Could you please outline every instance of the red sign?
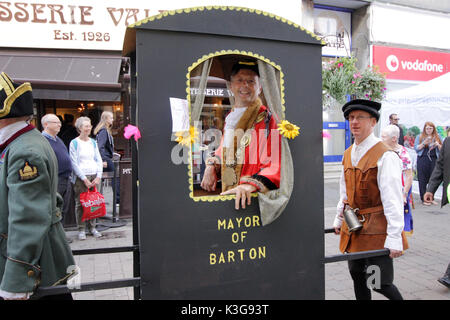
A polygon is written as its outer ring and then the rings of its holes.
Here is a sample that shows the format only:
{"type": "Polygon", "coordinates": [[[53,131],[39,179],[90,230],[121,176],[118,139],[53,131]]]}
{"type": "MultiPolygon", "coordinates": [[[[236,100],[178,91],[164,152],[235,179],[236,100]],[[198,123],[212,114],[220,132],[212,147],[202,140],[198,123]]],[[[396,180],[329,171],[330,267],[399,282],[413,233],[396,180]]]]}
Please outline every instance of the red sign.
{"type": "Polygon", "coordinates": [[[427,81],[440,76],[450,71],[450,53],[446,53],[427,51],[416,50],[399,48],[379,46],[373,46],[373,65],[377,65],[380,71],[386,74],[387,79],[427,81]]]}

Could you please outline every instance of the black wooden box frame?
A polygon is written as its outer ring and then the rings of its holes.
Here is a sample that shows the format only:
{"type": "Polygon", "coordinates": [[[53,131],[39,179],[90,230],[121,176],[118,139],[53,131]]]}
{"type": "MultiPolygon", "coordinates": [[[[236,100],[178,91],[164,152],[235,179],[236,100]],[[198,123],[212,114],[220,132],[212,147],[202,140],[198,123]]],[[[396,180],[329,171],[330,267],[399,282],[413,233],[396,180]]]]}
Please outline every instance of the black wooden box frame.
{"type": "Polygon", "coordinates": [[[316,36],[288,20],[262,11],[236,7],[200,7],[165,12],[136,23],[127,29],[123,54],[131,57],[132,122],[139,127],[142,137],[138,142],[133,169],[136,184],[139,227],[141,294],[142,299],[324,299],[323,168],[321,83],[321,41],[316,36]],[[234,200],[214,201],[196,201],[189,195],[188,164],[174,165],[170,157],[172,148],[177,144],[172,139],[169,97],[186,98],[187,92],[186,75],[192,65],[206,56],[230,53],[265,59],[281,68],[286,119],[300,126],[300,135],[289,142],[294,164],[294,190],[287,206],[282,215],[270,225],[237,228],[236,218],[251,218],[259,214],[257,201],[253,200],[251,206],[244,210],[234,211],[234,200]],[[210,253],[219,253],[248,252],[247,258],[211,264],[210,253]],[[234,243],[233,234],[246,231],[245,241],[234,243]],[[224,221],[233,221],[233,228],[226,229],[218,227],[224,221]],[[261,253],[258,259],[249,252],[261,253]]]}

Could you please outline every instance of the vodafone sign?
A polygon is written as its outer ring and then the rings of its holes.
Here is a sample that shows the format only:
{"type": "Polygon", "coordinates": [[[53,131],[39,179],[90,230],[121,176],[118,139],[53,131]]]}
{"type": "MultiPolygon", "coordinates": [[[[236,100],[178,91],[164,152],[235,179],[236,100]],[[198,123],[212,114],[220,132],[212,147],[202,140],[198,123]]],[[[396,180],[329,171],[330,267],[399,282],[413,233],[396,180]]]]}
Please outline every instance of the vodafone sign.
{"type": "Polygon", "coordinates": [[[422,81],[427,81],[440,76],[450,71],[450,53],[446,53],[426,51],[379,46],[373,46],[373,65],[377,65],[380,71],[386,74],[387,79],[409,80],[422,81]]]}

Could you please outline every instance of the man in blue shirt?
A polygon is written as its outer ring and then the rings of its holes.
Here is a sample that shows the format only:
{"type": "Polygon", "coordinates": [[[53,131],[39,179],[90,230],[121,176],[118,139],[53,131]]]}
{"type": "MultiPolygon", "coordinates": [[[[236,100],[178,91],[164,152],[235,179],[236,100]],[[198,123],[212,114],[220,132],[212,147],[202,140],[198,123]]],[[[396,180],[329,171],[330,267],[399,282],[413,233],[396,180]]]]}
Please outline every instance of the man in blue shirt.
{"type": "Polygon", "coordinates": [[[58,163],[58,193],[64,198],[63,219],[68,211],[70,203],[71,185],[69,180],[72,170],[71,162],[68,151],[64,143],[57,135],[61,128],[61,122],[57,116],[53,114],[47,114],[41,118],[41,123],[44,129],[42,134],[49,142],[55,153],[58,163]]]}

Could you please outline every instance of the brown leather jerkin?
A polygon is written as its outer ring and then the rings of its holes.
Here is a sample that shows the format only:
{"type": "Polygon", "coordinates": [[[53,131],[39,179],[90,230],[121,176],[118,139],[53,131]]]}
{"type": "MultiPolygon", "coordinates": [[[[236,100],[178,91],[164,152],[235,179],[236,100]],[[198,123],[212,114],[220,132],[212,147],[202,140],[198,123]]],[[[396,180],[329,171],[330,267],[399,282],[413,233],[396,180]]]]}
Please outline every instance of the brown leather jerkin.
{"type": "MultiPolygon", "coordinates": [[[[351,154],[352,146],[345,151],[343,160],[345,181],[346,185],[347,202],[350,207],[360,209],[359,213],[361,220],[364,216],[363,229],[349,234],[347,225],[344,220],[341,229],[340,245],[339,248],[341,252],[356,252],[372,250],[383,249],[387,234],[387,221],[384,213],[377,181],[377,176],[378,170],[377,163],[384,153],[390,150],[381,142],[379,142],[368,150],[354,168],[351,162],[351,154]]],[[[404,251],[409,247],[403,231],[402,233],[403,247],[404,251]]]]}

